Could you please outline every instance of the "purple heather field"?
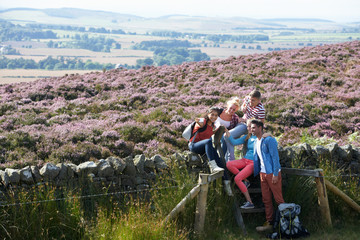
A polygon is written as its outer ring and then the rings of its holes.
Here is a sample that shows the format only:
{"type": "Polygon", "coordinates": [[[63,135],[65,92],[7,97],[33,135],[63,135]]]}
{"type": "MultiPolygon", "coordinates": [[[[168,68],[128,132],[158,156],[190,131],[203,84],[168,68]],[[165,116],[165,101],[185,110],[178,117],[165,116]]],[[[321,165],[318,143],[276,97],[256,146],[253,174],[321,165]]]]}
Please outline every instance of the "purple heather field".
{"type": "Polygon", "coordinates": [[[225,101],[234,96],[243,97],[257,87],[263,94],[262,101],[266,109],[266,128],[279,138],[279,144],[283,146],[298,143],[303,135],[319,138],[325,136],[333,138],[341,145],[349,143],[360,147],[359,141],[349,142],[349,135],[356,135],[360,128],[360,41],[351,42],[245,56],[231,57],[227,59],[188,63],[176,66],[144,67],[139,70],[130,70],[120,69],[103,72],[95,72],[83,75],[69,75],[62,77],[43,79],[28,83],[0,85],[0,168],[10,167],[19,167],[31,164],[41,165],[45,162],[72,162],[76,164],[90,160],[95,160],[112,155],[123,157],[133,154],[143,153],[149,156],[156,154],[167,156],[175,152],[187,149],[186,140],[181,137],[182,130],[196,117],[202,115],[209,106],[225,106],[225,101]]]}

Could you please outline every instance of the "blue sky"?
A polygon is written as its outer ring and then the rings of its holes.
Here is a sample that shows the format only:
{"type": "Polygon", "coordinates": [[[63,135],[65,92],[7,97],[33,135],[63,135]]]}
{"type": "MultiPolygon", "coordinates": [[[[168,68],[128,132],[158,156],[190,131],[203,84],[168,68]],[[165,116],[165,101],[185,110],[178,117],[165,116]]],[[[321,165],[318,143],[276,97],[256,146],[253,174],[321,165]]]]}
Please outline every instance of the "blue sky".
{"type": "Polygon", "coordinates": [[[55,0],[0,0],[0,9],[14,8],[18,7],[41,8],[55,8],[68,7],[108,11],[130,14],[146,17],[157,17],[165,15],[178,14],[205,16],[232,17],[237,16],[261,19],[262,18],[318,18],[331,20],[339,22],[345,22],[360,21],[360,0],[256,0],[195,0],[95,0],[55,0]]]}

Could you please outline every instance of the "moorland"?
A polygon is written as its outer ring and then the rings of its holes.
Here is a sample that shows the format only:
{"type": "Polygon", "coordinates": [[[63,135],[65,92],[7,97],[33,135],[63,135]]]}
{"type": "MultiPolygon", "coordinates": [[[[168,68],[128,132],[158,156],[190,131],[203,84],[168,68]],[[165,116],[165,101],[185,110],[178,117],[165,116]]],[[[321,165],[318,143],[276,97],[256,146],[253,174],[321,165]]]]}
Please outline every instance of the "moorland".
{"type": "MultiPolygon", "coordinates": [[[[6,69],[6,80],[13,79],[12,83],[0,84],[0,170],[35,165],[40,167],[47,163],[80,163],[115,156],[124,158],[130,155],[143,154],[148,157],[159,154],[165,159],[177,152],[187,150],[187,141],[181,137],[181,132],[195,117],[199,117],[211,106],[224,107],[227,100],[233,96],[243,97],[255,88],[260,89],[266,110],[266,129],[273,134],[281,147],[303,143],[314,145],[325,145],[332,142],[359,147],[360,109],[360,47],[358,23],[342,24],[316,19],[287,19],[255,20],[239,18],[222,21],[211,18],[180,16],[168,16],[156,19],[147,19],[135,16],[67,9],[42,11],[25,9],[15,9],[0,12],[0,18],[27,29],[29,23],[42,26],[33,26],[32,32],[52,31],[57,38],[9,40],[1,42],[12,48],[5,58],[35,60],[27,63],[34,66],[45,59],[48,68],[59,70],[39,69],[6,69]],[[155,49],[140,49],[153,40],[158,41],[180,40],[182,44],[193,44],[182,53],[194,54],[206,53],[211,59],[187,62],[178,57],[174,61],[182,60],[179,64],[151,65],[148,57],[155,62],[155,49]],[[102,41],[111,38],[115,40],[109,48],[99,51],[72,48],[85,33],[91,39],[102,41]],[[74,69],[77,62],[65,61],[52,64],[50,60],[75,59],[82,59],[90,69],[78,64],[79,69],[74,69]],[[123,65],[116,69],[104,67],[94,70],[92,63],[123,65]],[[59,22],[64,26],[79,27],[77,31],[59,29],[59,22]],[[260,41],[248,39],[260,34],[268,39],[260,41]],[[114,29],[117,33],[100,33],[114,29]],[[26,70],[37,73],[22,73],[26,70]]],[[[1,187],[0,223],[0,235],[6,239],[237,239],[264,239],[252,229],[264,220],[263,214],[243,216],[250,234],[245,237],[236,225],[231,207],[234,200],[223,194],[219,183],[210,187],[204,237],[193,233],[195,204],[191,202],[173,223],[163,224],[163,219],[193,187],[197,179],[184,168],[174,165],[150,191],[151,201],[145,203],[127,192],[117,194],[109,192],[109,185],[95,190],[89,180],[77,188],[57,187],[51,183],[41,184],[22,192],[20,186],[1,187]]],[[[301,177],[287,180],[285,195],[287,200],[301,203],[302,211],[301,219],[311,233],[310,239],[357,239],[359,216],[338,197],[328,192],[334,228],[328,228],[322,224],[317,204],[316,189],[313,178],[301,177]]],[[[317,167],[322,167],[330,180],[359,203],[358,176],[342,177],[343,172],[328,158],[317,167]]]]}

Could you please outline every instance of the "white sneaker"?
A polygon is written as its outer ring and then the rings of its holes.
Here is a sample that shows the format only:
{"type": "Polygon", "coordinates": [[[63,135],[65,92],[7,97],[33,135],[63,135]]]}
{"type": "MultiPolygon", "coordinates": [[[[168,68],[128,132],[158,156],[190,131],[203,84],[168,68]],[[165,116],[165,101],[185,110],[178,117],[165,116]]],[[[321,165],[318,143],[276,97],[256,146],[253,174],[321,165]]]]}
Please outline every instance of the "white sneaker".
{"type": "Polygon", "coordinates": [[[215,160],[211,160],[210,162],[209,160],[209,164],[210,172],[213,173],[225,170],[217,165],[215,160]]]}
{"type": "Polygon", "coordinates": [[[231,181],[229,180],[224,180],[224,186],[225,192],[226,192],[228,196],[234,196],[234,195],[231,188],[231,181]]]}

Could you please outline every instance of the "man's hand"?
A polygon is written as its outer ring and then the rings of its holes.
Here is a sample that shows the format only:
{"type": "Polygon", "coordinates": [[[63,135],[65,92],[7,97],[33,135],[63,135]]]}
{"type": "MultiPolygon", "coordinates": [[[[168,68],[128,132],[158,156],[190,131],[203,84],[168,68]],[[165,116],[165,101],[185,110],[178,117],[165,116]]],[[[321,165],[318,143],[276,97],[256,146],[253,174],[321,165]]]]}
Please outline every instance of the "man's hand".
{"type": "Polygon", "coordinates": [[[275,184],[278,182],[278,176],[273,175],[272,179],[272,183],[275,184]]]}
{"type": "Polygon", "coordinates": [[[229,131],[225,126],[225,136],[229,138],[230,136],[230,132],[229,131]]]}

